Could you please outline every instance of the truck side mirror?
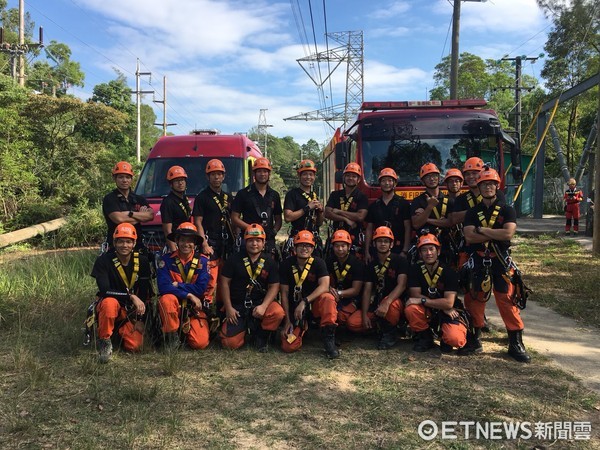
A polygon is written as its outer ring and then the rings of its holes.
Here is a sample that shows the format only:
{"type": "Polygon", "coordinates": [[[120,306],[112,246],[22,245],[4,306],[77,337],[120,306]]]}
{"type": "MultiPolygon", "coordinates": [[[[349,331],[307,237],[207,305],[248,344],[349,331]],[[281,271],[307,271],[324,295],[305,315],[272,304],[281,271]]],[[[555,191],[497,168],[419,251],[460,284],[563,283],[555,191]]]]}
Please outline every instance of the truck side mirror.
{"type": "Polygon", "coordinates": [[[349,142],[347,141],[336,143],[335,148],[335,160],[336,168],[343,169],[347,163],[349,152],[349,142]]]}
{"type": "Polygon", "coordinates": [[[335,172],[335,183],[338,184],[343,184],[343,171],[341,170],[339,170],[335,172]]]}

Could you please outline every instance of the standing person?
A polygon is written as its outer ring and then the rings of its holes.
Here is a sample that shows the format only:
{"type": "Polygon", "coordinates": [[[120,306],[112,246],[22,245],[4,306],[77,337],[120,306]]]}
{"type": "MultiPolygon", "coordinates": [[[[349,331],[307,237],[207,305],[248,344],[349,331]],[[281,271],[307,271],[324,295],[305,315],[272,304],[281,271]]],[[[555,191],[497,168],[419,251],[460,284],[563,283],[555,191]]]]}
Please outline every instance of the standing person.
{"type": "Polygon", "coordinates": [[[377,255],[368,265],[363,289],[361,310],[355,312],[348,319],[347,326],[350,331],[363,332],[377,326],[379,333],[378,349],[383,350],[392,348],[397,340],[397,326],[402,316],[403,310],[402,297],[407,287],[408,263],[405,257],[390,252],[394,241],[394,236],[390,228],[382,226],[377,228],[373,235],[377,255]]]}
{"type": "Polygon", "coordinates": [[[183,168],[179,166],[173,166],[168,170],[166,178],[170,185],[171,189],[170,193],[162,200],[160,208],[162,227],[168,251],[172,252],[177,249],[176,244],[168,239],[167,236],[177,229],[181,223],[190,222],[191,210],[188,199],[185,193],[187,185],[187,174],[183,168]]]}
{"type": "Polygon", "coordinates": [[[478,177],[478,185],[483,201],[466,211],[464,230],[465,239],[472,249],[471,294],[469,298],[465,297],[465,305],[472,317],[475,333],[473,341],[467,345],[466,352],[481,352],[480,331],[484,324],[485,305],[490,296],[492,289],[498,309],[507,329],[509,338],[508,354],[519,362],[530,362],[530,357],[526,351],[522,339],[524,326],[519,309],[515,303],[515,287],[510,281],[506,265],[509,258],[510,241],[516,232],[516,214],[515,209],[498,200],[497,193],[501,179],[495,170],[484,167],[478,177]]]}
{"type": "Polygon", "coordinates": [[[149,263],[146,256],[135,250],[135,245],[138,238],[137,232],[134,226],[128,223],[123,223],[116,226],[111,240],[114,244],[114,248],[102,254],[96,259],[91,275],[96,281],[98,288],[96,310],[98,325],[99,362],[104,363],[108,362],[112,354],[113,348],[111,338],[116,337],[115,330],[121,340],[123,348],[128,351],[135,352],[142,350],[144,333],[144,323],[147,307],[146,303],[151,295],[149,263]]]}
{"type": "Polygon", "coordinates": [[[363,243],[364,236],[363,231],[363,222],[367,216],[368,204],[368,199],[366,195],[358,189],[358,185],[361,181],[362,177],[362,171],[360,167],[357,163],[348,163],[343,172],[343,188],[331,193],[326,204],[324,214],[325,218],[332,221],[332,228],[334,232],[338,230],[345,230],[349,232],[352,239],[351,248],[352,253],[361,253],[361,247],[363,243]]]}
{"type": "Polygon", "coordinates": [[[282,225],[282,211],[280,195],[268,185],[272,167],[270,162],[265,156],[256,159],[252,168],[255,182],[238,192],[232,206],[231,218],[232,224],[243,232],[252,223],[260,224],[266,233],[265,252],[277,260],[278,256],[274,238],[282,225]]]}
{"type": "Polygon", "coordinates": [[[450,247],[448,249],[449,261],[447,261],[454,269],[458,268],[460,246],[462,238],[462,225],[454,224],[452,220],[455,203],[460,194],[464,182],[464,178],[461,171],[455,167],[447,170],[442,183],[447,187],[448,197],[453,204],[452,211],[449,212],[448,217],[450,226],[445,232],[445,236],[447,243],[450,247]]]}
{"type": "Polygon", "coordinates": [[[463,175],[459,169],[455,168],[450,168],[452,169],[448,169],[446,173],[442,183],[446,186],[449,198],[453,200],[456,199],[460,195],[460,191],[463,185],[464,181],[463,175]]]}
{"type": "MultiPolygon", "coordinates": [[[[322,249],[322,245],[318,245],[320,240],[319,234],[319,228],[322,224],[324,219],[324,209],[322,204],[313,188],[317,170],[314,162],[310,160],[302,160],[297,167],[297,174],[299,178],[299,186],[288,191],[285,197],[283,209],[284,219],[287,223],[291,223],[290,237],[296,236],[300,230],[308,230],[314,234],[318,248],[316,253],[320,255],[322,249]]],[[[290,255],[281,255],[284,257],[290,255]]]]}
{"type": "Polygon", "coordinates": [[[209,325],[205,309],[209,308],[202,300],[209,278],[207,258],[197,251],[196,246],[202,244],[203,238],[199,236],[195,225],[189,222],[184,222],[172,233],[167,238],[176,243],[177,249],[173,252],[163,256],[159,265],[157,280],[159,295],[159,313],[161,318],[165,344],[168,349],[177,349],[180,344],[180,332],[189,347],[193,349],[205,349],[209,344],[209,325]]]}
{"type": "MultiPolygon", "coordinates": [[[[134,225],[137,235],[141,237],[141,223],[151,221],[154,217],[153,211],[144,197],[134,194],[131,189],[133,177],[133,170],[131,164],[125,161],[120,161],[112,168],[112,175],[117,187],[103,198],[102,209],[105,220],[108,228],[106,240],[110,249],[113,247],[113,236],[115,228],[122,223],[128,223],[134,225]]],[[[143,248],[143,243],[141,239],[136,240],[136,250],[143,248]]]]}
{"type": "Polygon", "coordinates": [[[224,164],[219,159],[212,159],[206,164],[205,172],[209,185],[196,196],[193,212],[194,221],[199,233],[204,239],[202,245],[202,253],[209,257],[208,267],[210,278],[204,295],[206,300],[212,304],[220,269],[226,257],[233,252],[234,239],[230,215],[231,202],[232,196],[227,192],[223,191],[222,187],[226,173],[224,164]]]}
{"type": "Polygon", "coordinates": [[[566,218],[565,231],[565,235],[571,234],[572,235],[577,235],[579,230],[580,209],[579,205],[583,200],[583,194],[581,190],[577,188],[575,178],[570,178],[568,182],[568,187],[563,197],[565,205],[564,209],[566,218]],[[573,230],[571,233],[571,220],[573,223],[573,230]]]}
{"type": "Polygon", "coordinates": [[[439,261],[440,250],[441,246],[438,239],[433,234],[426,234],[419,237],[417,247],[420,258],[418,262],[410,267],[408,278],[409,290],[409,297],[405,305],[404,313],[412,330],[416,333],[413,350],[417,352],[424,352],[434,347],[432,327],[439,330],[441,352],[448,352],[455,348],[463,348],[467,342],[468,318],[460,301],[457,296],[458,286],[458,276],[457,272],[439,261]]]}
{"type": "Polygon", "coordinates": [[[348,231],[344,230],[338,230],[334,232],[331,240],[332,248],[332,255],[327,259],[326,263],[330,279],[330,292],[333,296],[337,304],[337,319],[338,325],[345,326],[351,314],[358,310],[360,303],[360,296],[364,281],[364,264],[355,256],[350,254],[350,249],[352,245],[352,238],[348,231]]]}
{"type": "Polygon", "coordinates": [[[283,351],[287,353],[294,352],[300,349],[302,345],[302,339],[308,327],[309,315],[320,320],[320,327],[323,339],[324,347],[327,357],[331,359],[337,358],[340,354],[335,344],[335,332],[337,325],[337,311],[335,298],[329,291],[329,284],[330,280],[325,262],[321,258],[312,256],[315,246],[314,234],[306,230],[302,230],[294,238],[295,255],[289,257],[280,264],[280,285],[281,303],[285,313],[285,321],[281,336],[281,346],[283,351]]]}
{"type": "Polygon", "coordinates": [[[440,172],[436,165],[432,163],[425,163],[420,170],[420,178],[425,188],[425,192],[415,198],[411,204],[411,218],[412,226],[417,232],[418,236],[428,231],[437,236],[442,244],[442,253],[441,260],[446,263],[451,263],[453,258],[452,255],[449,233],[452,223],[449,217],[453,207],[453,200],[443,194],[439,186],[440,176],[440,172]]]}
{"type": "Polygon", "coordinates": [[[263,254],[266,235],[261,225],[251,223],[244,232],[245,254],[233,254],[225,263],[221,271],[219,287],[224,305],[226,318],[221,328],[220,336],[223,347],[233,349],[239,348],[244,344],[247,331],[249,331],[259,352],[263,353],[268,351],[268,344],[271,333],[277,329],[285,317],[283,309],[276,299],[279,289],[279,269],[277,263],[271,258],[263,254]]]}
{"type": "Polygon", "coordinates": [[[372,259],[377,253],[376,249],[372,247],[373,239],[373,230],[383,226],[390,228],[395,238],[392,247],[392,253],[398,253],[407,258],[408,251],[410,247],[411,233],[410,208],[409,202],[400,195],[396,194],[395,189],[398,177],[395,171],[390,168],[384,168],[380,171],[379,178],[379,182],[382,193],[380,198],[371,204],[368,208],[368,213],[366,219],[366,229],[365,254],[366,262],[370,263],[372,259]]]}

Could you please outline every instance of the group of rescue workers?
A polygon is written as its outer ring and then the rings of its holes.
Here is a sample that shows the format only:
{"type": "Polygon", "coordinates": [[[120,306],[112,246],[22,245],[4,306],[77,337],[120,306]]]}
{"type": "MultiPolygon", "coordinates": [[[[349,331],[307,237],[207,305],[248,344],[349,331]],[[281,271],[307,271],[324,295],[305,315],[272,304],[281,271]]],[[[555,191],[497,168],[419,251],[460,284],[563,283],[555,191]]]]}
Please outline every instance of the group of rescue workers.
{"type": "Polygon", "coordinates": [[[143,246],[140,224],[152,220],[154,215],[146,200],[132,192],[133,169],[128,162],[117,162],[112,172],[117,187],[103,199],[103,211],[108,227],[106,252],[98,257],[92,272],[99,288],[88,322],[96,323],[100,362],[109,361],[114,343],[131,352],[140,351],[148,327],[158,327],[162,345],[172,351],[185,344],[190,349],[204,349],[217,333],[224,348],[238,349],[251,340],[260,352],[266,352],[273,333],[278,330],[283,352],[295,352],[302,347],[303,338],[309,327],[319,326],[327,358],[337,358],[340,354],[336,330],[377,336],[377,349],[392,349],[399,336],[412,336],[415,351],[424,353],[435,346],[434,339],[439,338],[441,351],[468,355],[482,352],[481,331],[485,324],[485,306],[492,292],[509,336],[508,354],[521,363],[531,361],[522,341],[523,325],[520,315],[527,293],[508,249],[516,228],[516,211],[504,201],[498,173],[476,157],[469,158],[461,169],[449,169],[440,184],[441,172],[432,162],[422,166],[419,175],[425,191],[410,203],[395,191],[398,177],[392,168],[383,168],[378,176],[382,196],[371,204],[358,187],[363,175],[359,164],[349,163],[343,171],[343,189],[331,193],[325,206],[313,191],[317,169],[313,161],[303,159],[297,168],[300,185],[286,193],[282,209],[280,195],[268,185],[273,166],[264,156],[253,162],[253,182],[233,196],[222,189],[226,173],[223,162],[214,158],[206,164],[207,187],[197,195],[192,210],[186,194],[187,174],[181,166],[171,167],[166,176],[172,190],[163,200],[160,209],[167,250],[157,258],[143,246]],[[282,217],[290,226],[290,237],[278,250],[275,238],[282,225],[282,217]],[[330,221],[329,236],[323,244],[318,230],[326,218],[330,221]],[[158,302],[153,303],[152,277],[157,279],[158,302]],[[464,292],[464,305],[457,296],[464,292]]]}

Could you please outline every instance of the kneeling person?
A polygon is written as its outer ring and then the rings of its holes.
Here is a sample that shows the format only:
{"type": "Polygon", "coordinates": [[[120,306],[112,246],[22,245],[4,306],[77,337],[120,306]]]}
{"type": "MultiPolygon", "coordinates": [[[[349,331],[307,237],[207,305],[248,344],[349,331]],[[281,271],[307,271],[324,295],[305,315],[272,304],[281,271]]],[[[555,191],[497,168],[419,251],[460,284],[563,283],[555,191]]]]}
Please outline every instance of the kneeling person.
{"type": "Polygon", "coordinates": [[[266,233],[260,224],[250,224],[244,232],[245,254],[234,254],[224,263],[219,280],[219,286],[220,294],[224,304],[226,319],[221,328],[220,336],[223,347],[234,349],[240,348],[244,343],[247,330],[254,335],[255,345],[260,352],[266,352],[268,348],[268,343],[271,332],[277,330],[285,315],[282,307],[275,300],[279,290],[279,276],[277,263],[269,256],[262,253],[265,247],[266,233]]]}
{"type": "Polygon", "coordinates": [[[441,331],[440,345],[443,352],[450,351],[454,348],[463,348],[467,342],[468,320],[462,304],[457,297],[458,283],[458,273],[449,267],[439,262],[441,246],[437,238],[431,234],[426,234],[419,237],[417,247],[420,259],[409,271],[409,298],[405,305],[405,315],[411,328],[416,334],[416,341],[412,350],[422,352],[434,347],[433,336],[431,326],[435,323],[439,324],[441,331]]]}
{"type": "Polygon", "coordinates": [[[173,350],[180,346],[180,333],[189,347],[193,349],[205,349],[209,344],[210,329],[207,315],[205,310],[209,310],[209,305],[203,305],[202,299],[209,280],[208,259],[196,250],[196,246],[202,244],[203,238],[198,235],[196,226],[189,222],[184,222],[172,233],[167,238],[175,243],[178,250],[163,256],[159,266],[157,280],[159,292],[159,313],[161,318],[166,347],[173,350]]]}
{"type": "Polygon", "coordinates": [[[99,353],[99,361],[106,364],[112,355],[112,343],[111,338],[116,330],[121,339],[123,348],[128,351],[140,351],[143,345],[144,323],[146,312],[146,306],[145,301],[150,297],[150,273],[148,260],[144,255],[134,250],[137,239],[137,232],[134,225],[127,223],[117,225],[112,236],[114,248],[101,255],[96,259],[91,275],[95,278],[98,287],[96,311],[98,323],[99,353]]]}

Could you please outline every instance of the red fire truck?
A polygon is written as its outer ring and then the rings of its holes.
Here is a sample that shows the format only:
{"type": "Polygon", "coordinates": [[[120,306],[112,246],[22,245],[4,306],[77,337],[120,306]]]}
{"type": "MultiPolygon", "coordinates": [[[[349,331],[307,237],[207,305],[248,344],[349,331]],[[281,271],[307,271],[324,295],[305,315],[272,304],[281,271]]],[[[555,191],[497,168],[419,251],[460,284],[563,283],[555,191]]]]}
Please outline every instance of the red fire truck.
{"type": "Polygon", "coordinates": [[[502,178],[502,187],[521,182],[521,154],[517,142],[503,130],[495,112],[486,108],[486,100],[466,99],[460,100],[424,101],[364,102],[356,119],[344,130],[338,129],[323,153],[324,193],[342,188],[342,171],[347,163],[356,162],[362,167],[364,177],[360,187],[372,201],[379,197],[378,174],[383,167],[393,168],[399,176],[397,191],[410,201],[422,192],[419,170],[424,163],[434,162],[444,174],[450,168],[462,168],[465,160],[474,156],[480,157],[498,171],[502,178]],[[507,183],[505,168],[510,163],[512,170],[507,183]]]}
{"type": "Polygon", "coordinates": [[[134,192],[145,197],[154,210],[155,216],[154,221],[143,224],[142,228],[145,239],[152,235],[152,240],[157,240],[159,244],[164,242],[162,234],[160,210],[160,205],[163,198],[169,194],[170,188],[166,175],[169,168],[175,165],[183,167],[188,174],[187,193],[193,209],[193,202],[197,194],[207,186],[207,179],[205,173],[206,164],[210,159],[217,158],[221,160],[225,166],[226,172],[223,189],[234,194],[251,182],[252,173],[251,168],[254,160],[263,154],[255,143],[243,134],[225,135],[219,134],[218,130],[195,130],[190,135],[161,137],[151,150],[143,168],[134,192]]]}

